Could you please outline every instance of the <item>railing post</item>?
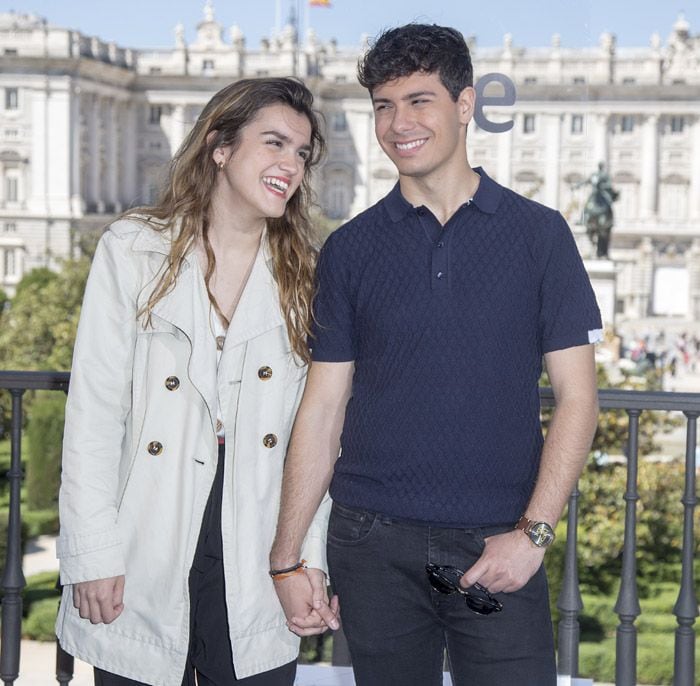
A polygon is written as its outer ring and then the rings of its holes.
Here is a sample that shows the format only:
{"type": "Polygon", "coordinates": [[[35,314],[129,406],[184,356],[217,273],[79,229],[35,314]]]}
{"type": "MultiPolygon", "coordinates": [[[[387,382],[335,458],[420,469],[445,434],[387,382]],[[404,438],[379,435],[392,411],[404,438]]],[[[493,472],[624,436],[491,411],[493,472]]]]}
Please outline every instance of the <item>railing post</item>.
{"type": "Polygon", "coordinates": [[[699,413],[685,412],[687,419],[686,459],[685,470],[685,488],[682,500],[684,507],[684,519],[682,553],[682,569],[680,590],[673,612],[677,619],[678,627],[675,634],[674,671],[673,686],[695,686],[695,633],[693,625],[698,614],[698,602],[694,588],[693,560],[694,538],[694,511],[697,503],[695,474],[696,470],[697,418],[699,413]]]}
{"type": "Polygon", "coordinates": [[[3,592],[2,603],[2,622],[0,652],[0,676],[6,686],[12,686],[19,675],[21,636],[22,602],[21,592],[26,584],[22,569],[21,514],[20,508],[22,471],[21,466],[21,434],[23,389],[12,389],[11,458],[10,469],[7,474],[9,483],[10,497],[8,519],[6,561],[1,583],[3,592]]]}
{"type": "Polygon", "coordinates": [[[60,686],[68,686],[73,678],[74,672],[74,660],[73,656],[65,652],[56,639],[56,680],[59,682],[60,686]]]}
{"type": "Polygon", "coordinates": [[[628,409],[629,423],[629,442],[626,490],[624,497],[626,501],[621,583],[617,601],[614,609],[621,620],[617,628],[616,651],[616,686],[636,686],[637,633],[634,622],[641,612],[638,596],[636,573],[636,502],[639,498],[637,485],[638,463],[638,438],[640,409],[628,409]]]}
{"type": "Polygon", "coordinates": [[[567,533],[563,583],[557,602],[557,606],[560,612],[560,620],[558,624],[558,675],[568,675],[574,677],[578,676],[580,627],[578,617],[583,608],[579,584],[578,569],[577,543],[578,503],[580,493],[576,485],[569,499],[567,518],[567,533]]]}

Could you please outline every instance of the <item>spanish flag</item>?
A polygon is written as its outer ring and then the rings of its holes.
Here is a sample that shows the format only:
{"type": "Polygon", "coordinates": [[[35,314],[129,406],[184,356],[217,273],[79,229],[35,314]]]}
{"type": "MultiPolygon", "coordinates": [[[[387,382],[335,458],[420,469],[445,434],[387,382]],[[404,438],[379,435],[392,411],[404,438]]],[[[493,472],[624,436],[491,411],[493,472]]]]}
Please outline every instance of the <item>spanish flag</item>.
{"type": "Polygon", "coordinates": [[[309,6],[314,7],[326,7],[330,8],[331,4],[330,0],[309,0],[309,6]]]}

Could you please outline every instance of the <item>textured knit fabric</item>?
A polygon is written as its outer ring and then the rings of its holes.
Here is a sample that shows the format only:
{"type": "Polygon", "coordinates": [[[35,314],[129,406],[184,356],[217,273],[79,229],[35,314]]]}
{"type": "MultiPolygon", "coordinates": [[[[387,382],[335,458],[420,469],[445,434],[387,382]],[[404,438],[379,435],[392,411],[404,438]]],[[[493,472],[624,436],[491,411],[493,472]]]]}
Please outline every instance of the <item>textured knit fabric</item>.
{"type": "Polygon", "coordinates": [[[538,380],[542,371],[542,353],[590,343],[602,328],[598,306],[571,232],[560,214],[498,185],[480,169],[481,181],[474,199],[460,208],[443,227],[426,207],[414,208],[402,197],[398,185],[387,197],[332,234],[323,248],[319,263],[313,360],[326,362],[355,361],[355,373],[342,436],[342,450],[331,485],[331,497],[343,504],[429,524],[448,526],[482,526],[516,521],[523,512],[535,483],[543,441],[539,415],[538,380]]]}

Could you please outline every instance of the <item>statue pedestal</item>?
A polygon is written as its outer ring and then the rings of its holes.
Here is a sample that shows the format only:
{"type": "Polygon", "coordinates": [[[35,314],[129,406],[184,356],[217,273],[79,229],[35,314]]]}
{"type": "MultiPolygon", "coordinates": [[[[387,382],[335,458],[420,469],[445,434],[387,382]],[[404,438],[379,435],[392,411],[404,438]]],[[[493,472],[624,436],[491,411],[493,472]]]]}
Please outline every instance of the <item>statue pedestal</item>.
{"type": "Polygon", "coordinates": [[[594,259],[584,259],[584,265],[588,273],[599,306],[604,327],[614,332],[615,322],[616,282],[616,274],[615,263],[609,259],[594,259]]]}

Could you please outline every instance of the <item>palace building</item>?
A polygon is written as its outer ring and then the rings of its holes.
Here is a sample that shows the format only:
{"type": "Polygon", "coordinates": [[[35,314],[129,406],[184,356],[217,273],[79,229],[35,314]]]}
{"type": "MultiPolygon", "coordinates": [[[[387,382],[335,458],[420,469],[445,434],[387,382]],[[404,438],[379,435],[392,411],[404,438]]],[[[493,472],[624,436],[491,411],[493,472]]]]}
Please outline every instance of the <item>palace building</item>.
{"type": "MultiPolygon", "coordinates": [[[[154,200],[168,162],[211,94],[233,80],[247,76],[298,75],[310,86],[325,117],[329,152],[316,179],[316,193],[324,215],[342,221],[372,204],[394,185],[397,173],[374,139],[372,110],[366,92],[357,84],[354,70],[367,38],[348,48],[321,39],[311,30],[299,38],[294,21],[255,48],[247,46],[242,28],[220,25],[208,0],[194,42],[187,43],[182,25],[175,28],[173,46],[158,50],[127,48],[51,24],[36,15],[0,12],[0,287],[11,293],[23,274],[39,265],[58,269],[63,258],[77,255],[82,236],[93,234],[124,209],[154,200]]],[[[499,47],[483,47],[469,35],[477,79],[493,73],[506,76],[515,86],[517,95],[512,106],[484,106],[484,114],[491,122],[513,122],[509,130],[498,133],[469,124],[470,163],[482,166],[500,182],[565,214],[585,259],[595,266],[594,253],[580,220],[589,189],[588,179],[602,161],[618,193],[610,252],[611,289],[603,313],[624,331],[667,330],[700,333],[700,39],[681,15],[666,38],[654,34],[646,47],[618,48],[613,34],[603,34],[596,47],[566,48],[555,34],[547,48],[518,47],[510,34],[499,47]]],[[[503,86],[491,82],[484,94],[498,96],[503,86]]]]}

